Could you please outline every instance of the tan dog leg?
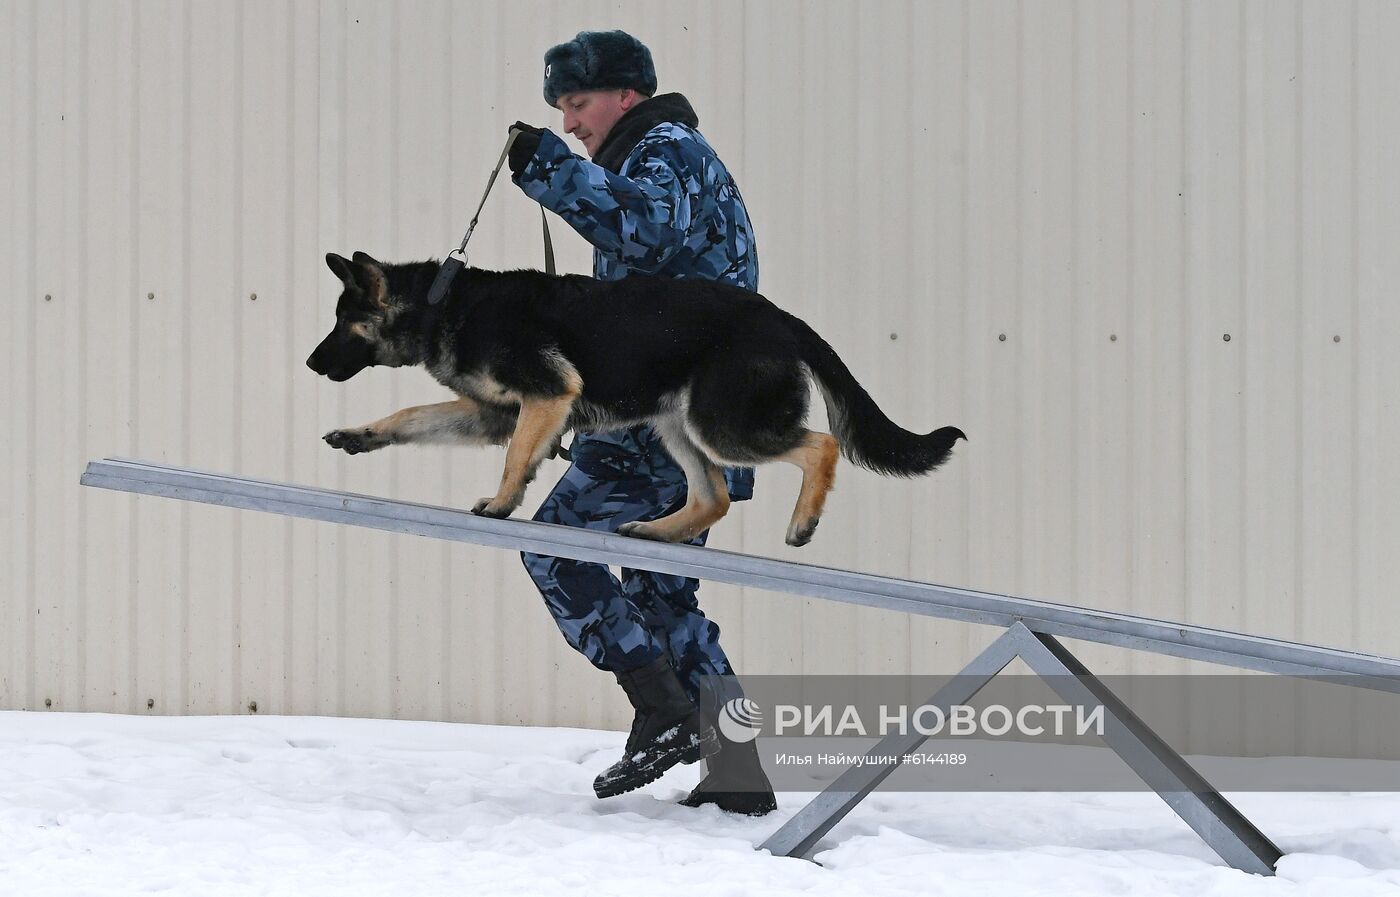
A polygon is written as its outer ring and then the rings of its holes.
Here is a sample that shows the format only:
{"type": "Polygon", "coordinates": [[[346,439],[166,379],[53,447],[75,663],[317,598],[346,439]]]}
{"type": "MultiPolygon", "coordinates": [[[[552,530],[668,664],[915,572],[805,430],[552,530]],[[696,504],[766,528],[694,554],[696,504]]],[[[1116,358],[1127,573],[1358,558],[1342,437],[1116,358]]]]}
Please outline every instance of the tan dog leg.
{"type": "Polygon", "coordinates": [[[505,467],[498,493],[493,497],[481,499],[473,509],[473,513],[489,517],[502,518],[509,516],[522,502],[526,486],[532,480],[539,465],[552,451],[565,427],[577,393],[561,397],[541,400],[529,399],[522,401],[515,429],[508,446],[505,467]]]}
{"type": "Polygon", "coordinates": [[[694,481],[688,478],[687,502],[680,510],[654,521],[626,523],[619,527],[618,533],[628,536],[668,542],[686,542],[696,537],[725,516],[730,504],[726,483],[721,469],[713,466],[707,475],[708,487],[697,489],[694,481]]]}
{"type": "Polygon", "coordinates": [[[327,443],[350,454],[373,451],[394,444],[419,443],[426,444],[461,443],[477,445],[505,444],[511,435],[515,422],[514,408],[484,406],[466,397],[454,401],[407,408],[365,426],[331,431],[323,437],[327,443]]]}
{"type": "Polygon", "coordinates": [[[839,443],[829,434],[809,431],[800,445],[777,459],[797,465],[803,472],[802,487],[786,535],[786,543],[801,547],[810,541],[821,516],[827,496],[834,482],[835,467],[839,456],[839,443]]]}
{"type": "Polygon", "coordinates": [[[727,487],[722,470],[701,451],[677,425],[658,424],[658,429],[667,450],[681,467],[687,478],[687,503],[678,511],[654,521],[625,523],[617,529],[620,534],[659,541],[684,542],[694,538],[725,516],[730,504],[727,487]]]}

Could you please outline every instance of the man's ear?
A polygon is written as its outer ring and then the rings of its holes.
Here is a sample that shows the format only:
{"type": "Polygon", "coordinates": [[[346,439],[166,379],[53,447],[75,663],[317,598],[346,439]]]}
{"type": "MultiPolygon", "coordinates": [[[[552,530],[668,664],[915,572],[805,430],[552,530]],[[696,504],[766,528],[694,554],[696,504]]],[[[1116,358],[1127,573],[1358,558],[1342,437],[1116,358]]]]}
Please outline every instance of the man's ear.
{"type": "Polygon", "coordinates": [[[343,282],[347,285],[356,285],[354,274],[350,261],[335,253],[331,252],[326,255],[326,262],[331,271],[343,282]]]}
{"type": "Polygon", "coordinates": [[[386,308],[387,300],[387,281],[380,263],[364,252],[357,251],[352,255],[352,260],[358,268],[358,282],[373,305],[382,310],[386,308]]]}

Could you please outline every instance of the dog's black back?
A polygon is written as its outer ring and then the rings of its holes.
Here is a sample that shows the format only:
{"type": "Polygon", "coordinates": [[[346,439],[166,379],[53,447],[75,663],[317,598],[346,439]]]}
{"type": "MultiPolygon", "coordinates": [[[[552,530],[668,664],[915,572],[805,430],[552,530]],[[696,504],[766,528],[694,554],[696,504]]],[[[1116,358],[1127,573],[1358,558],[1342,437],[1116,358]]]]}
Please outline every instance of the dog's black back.
{"type": "Polygon", "coordinates": [[[750,370],[774,365],[795,367],[801,363],[797,342],[784,314],[765,298],[739,288],[710,282],[641,277],[606,283],[583,277],[552,278],[532,271],[494,273],[470,271],[458,291],[466,301],[454,301],[444,328],[456,334],[455,367],[460,374],[494,360],[498,377],[512,378],[508,385],[529,389],[529,358],[552,345],[576,368],[583,381],[584,413],[598,416],[595,425],[606,427],[609,416],[617,423],[650,417],[691,382],[698,372],[714,366],[750,370]]]}

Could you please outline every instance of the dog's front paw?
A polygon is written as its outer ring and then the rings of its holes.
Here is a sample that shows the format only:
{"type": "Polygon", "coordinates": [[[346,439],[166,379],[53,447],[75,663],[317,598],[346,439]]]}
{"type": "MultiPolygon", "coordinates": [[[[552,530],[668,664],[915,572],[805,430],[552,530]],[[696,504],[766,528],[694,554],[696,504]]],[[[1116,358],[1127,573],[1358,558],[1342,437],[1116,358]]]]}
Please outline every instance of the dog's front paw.
{"type": "Polygon", "coordinates": [[[647,522],[628,522],[619,526],[617,530],[618,534],[634,538],[639,538],[654,541],[676,541],[676,536],[661,532],[658,528],[647,522]]]}
{"type": "Polygon", "coordinates": [[[389,444],[389,439],[381,434],[369,428],[335,430],[328,433],[323,437],[324,441],[333,448],[340,449],[351,455],[376,450],[389,444]]]}
{"type": "Polygon", "coordinates": [[[472,509],[472,514],[497,519],[501,519],[509,517],[519,503],[513,504],[498,502],[495,497],[487,497],[479,500],[472,509]]]}

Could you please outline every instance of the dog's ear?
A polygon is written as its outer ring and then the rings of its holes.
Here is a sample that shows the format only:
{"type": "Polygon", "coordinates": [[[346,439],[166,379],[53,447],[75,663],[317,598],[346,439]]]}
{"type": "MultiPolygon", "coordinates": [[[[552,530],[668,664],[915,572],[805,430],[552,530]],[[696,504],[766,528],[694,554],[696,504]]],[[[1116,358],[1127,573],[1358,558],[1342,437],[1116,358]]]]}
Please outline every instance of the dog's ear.
{"type": "Polygon", "coordinates": [[[331,271],[343,282],[348,285],[356,285],[354,272],[350,262],[338,254],[332,252],[325,255],[326,262],[331,271]]]}
{"type": "Polygon", "coordinates": [[[358,281],[371,303],[381,310],[386,308],[387,300],[387,281],[380,263],[364,252],[356,251],[351,258],[358,268],[358,281]]]}

